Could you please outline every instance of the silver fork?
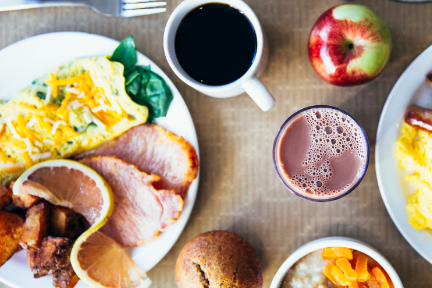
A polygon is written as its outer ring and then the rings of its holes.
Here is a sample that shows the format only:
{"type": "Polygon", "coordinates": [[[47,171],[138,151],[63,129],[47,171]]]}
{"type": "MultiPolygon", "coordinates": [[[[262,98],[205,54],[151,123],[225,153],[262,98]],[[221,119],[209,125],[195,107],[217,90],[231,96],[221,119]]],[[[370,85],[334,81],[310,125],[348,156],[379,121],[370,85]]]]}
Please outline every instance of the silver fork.
{"type": "Polygon", "coordinates": [[[159,13],[166,12],[166,8],[162,7],[166,5],[166,2],[157,2],[157,0],[0,0],[0,11],[5,11],[27,9],[33,8],[67,6],[86,6],[90,7],[95,11],[106,16],[125,17],[130,17],[154,14],[159,13]]]}

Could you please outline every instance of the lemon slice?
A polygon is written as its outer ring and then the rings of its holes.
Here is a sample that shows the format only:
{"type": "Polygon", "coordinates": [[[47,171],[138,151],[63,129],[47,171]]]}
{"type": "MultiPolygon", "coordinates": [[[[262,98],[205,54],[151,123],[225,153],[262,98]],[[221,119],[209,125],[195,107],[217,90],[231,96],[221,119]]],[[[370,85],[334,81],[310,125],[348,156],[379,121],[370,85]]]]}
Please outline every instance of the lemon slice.
{"type": "Polygon", "coordinates": [[[71,261],[73,269],[80,279],[93,288],[105,288],[110,287],[132,288],[136,287],[143,288],[149,287],[152,283],[144,271],[139,268],[121,246],[113,240],[99,231],[94,232],[86,232],[77,239],[72,249],[71,256],[71,261]]]}
{"type": "Polygon", "coordinates": [[[13,187],[13,194],[18,195],[21,193],[26,193],[43,198],[52,204],[69,208],[78,213],[82,214],[92,226],[87,232],[94,232],[104,225],[113,211],[114,201],[113,195],[110,187],[102,177],[92,169],[78,162],[67,160],[50,160],[38,164],[25,171],[17,180],[13,187]]]}

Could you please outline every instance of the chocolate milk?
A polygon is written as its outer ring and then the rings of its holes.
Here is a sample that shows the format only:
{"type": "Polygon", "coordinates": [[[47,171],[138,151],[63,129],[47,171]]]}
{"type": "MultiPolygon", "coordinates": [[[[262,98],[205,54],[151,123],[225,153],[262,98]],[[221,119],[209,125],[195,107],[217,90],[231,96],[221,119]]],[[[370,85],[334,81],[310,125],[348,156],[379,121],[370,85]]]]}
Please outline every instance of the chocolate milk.
{"type": "Polygon", "coordinates": [[[346,193],[361,180],[367,167],[368,155],[368,143],[362,129],[352,117],[338,110],[328,107],[306,109],[296,115],[282,127],[275,144],[275,164],[282,181],[294,192],[304,197],[317,199],[321,198],[330,200],[346,193]]]}

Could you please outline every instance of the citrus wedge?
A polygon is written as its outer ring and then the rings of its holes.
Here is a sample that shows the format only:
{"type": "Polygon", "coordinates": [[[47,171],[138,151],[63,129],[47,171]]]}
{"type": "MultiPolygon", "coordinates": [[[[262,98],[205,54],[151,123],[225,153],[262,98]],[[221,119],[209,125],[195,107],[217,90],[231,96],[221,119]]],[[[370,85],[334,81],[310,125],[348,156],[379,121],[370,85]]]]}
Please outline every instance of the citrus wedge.
{"type": "Polygon", "coordinates": [[[125,251],[113,240],[99,231],[91,233],[86,232],[77,239],[72,249],[71,256],[71,261],[73,269],[80,279],[90,286],[94,288],[120,287],[125,288],[136,288],[134,287],[144,288],[149,287],[152,283],[144,271],[139,268],[125,251]]]}
{"type": "Polygon", "coordinates": [[[46,200],[52,204],[69,208],[78,213],[82,214],[92,226],[87,232],[94,232],[104,225],[113,211],[114,201],[113,195],[110,187],[102,177],[92,169],[84,165],[74,161],[68,160],[50,160],[38,164],[25,171],[17,180],[13,187],[13,194],[18,195],[21,193],[25,193],[40,197],[46,200]]]}

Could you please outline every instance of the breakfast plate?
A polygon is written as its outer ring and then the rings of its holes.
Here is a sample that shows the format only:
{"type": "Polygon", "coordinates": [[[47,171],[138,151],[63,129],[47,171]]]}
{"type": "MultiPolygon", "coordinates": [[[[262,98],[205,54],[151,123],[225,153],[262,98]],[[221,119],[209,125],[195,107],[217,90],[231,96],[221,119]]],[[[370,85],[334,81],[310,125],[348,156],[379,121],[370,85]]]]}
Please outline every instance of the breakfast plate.
{"type": "MultiPolygon", "coordinates": [[[[7,100],[17,91],[26,87],[32,80],[49,71],[61,64],[74,59],[86,57],[111,55],[118,45],[118,41],[98,35],[76,32],[59,32],[35,36],[18,42],[5,48],[0,51],[0,100],[7,100]]],[[[190,216],[197,195],[199,176],[199,172],[197,177],[190,185],[187,196],[184,200],[183,211],[180,218],[154,241],[141,246],[127,249],[133,260],[145,271],[149,271],[165,256],[177,240],[184,228],[190,216]]],[[[195,149],[199,157],[197,136],[191,116],[181,95],[174,85],[159,67],[144,55],[138,52],[138,65],[151,65],[151,70],[160,75],[171,89],[173,96],[173,100],[166,117],[156,119],[156,124],[186,139],[195,149]]],[[[52,287],[52,276],[35,279],[27,263],[26,251],[23,250],[17,253],[0,268],[0,281],[10,286],[19,288],[30,287],[52,287]]],[[[79,281],[76,287],[87,287],[83,281],[79,281]]]]}
{"type": "Polygon", "coordinates": [[[406,177],[408,173],[400,168],[396,158],[395,149],[395,145],[400,133],[403,122],[403,117],[409,105],[414,104],[427,108],[432,108],[432,91],[429,85],[426,81],[425,75],[432,70],[432,45],[417,57],[401,76],[396,83],[389,96],[383,109],[380,119],[377,133],[376,154],[376,170],[378,183],[384,203],[393,221],[401,233],[414,249],[423,257],[432,264],[432,230],[416,230],[409,224],[406,209],[409,196],[414,193],[414,187],[407,182],[406,177]]]}

